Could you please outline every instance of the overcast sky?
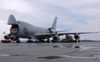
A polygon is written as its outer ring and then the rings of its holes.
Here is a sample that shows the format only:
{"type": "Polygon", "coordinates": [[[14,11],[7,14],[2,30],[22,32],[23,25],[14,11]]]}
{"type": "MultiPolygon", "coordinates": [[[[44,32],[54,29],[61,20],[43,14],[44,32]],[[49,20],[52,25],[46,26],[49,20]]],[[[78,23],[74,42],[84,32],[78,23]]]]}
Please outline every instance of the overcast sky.
{"type": "MultiPolygon", "coordinates": [[[[100,31],[100,0],[0,0],[0,39],[3,39],[4,34],[3,33],[5,30],[8,34],[9,32],[9,28],[11,27],[7,25],[8,18],[10,14],[13,14],[17,20],[19,20],[27,22],[36,26],[39,26],[47,28],[51,26],[56,15],[58,18],[57,29],[60,30],[64,30],[68,29],[69,31],[69,28],[71,32],[85,32],[83,31],[87,32],[91,32],[100,31]]],[[[81,39],[87,39],[100,40],[100,34],[84,34],[86,35],[81,35],[81,39]]]]}

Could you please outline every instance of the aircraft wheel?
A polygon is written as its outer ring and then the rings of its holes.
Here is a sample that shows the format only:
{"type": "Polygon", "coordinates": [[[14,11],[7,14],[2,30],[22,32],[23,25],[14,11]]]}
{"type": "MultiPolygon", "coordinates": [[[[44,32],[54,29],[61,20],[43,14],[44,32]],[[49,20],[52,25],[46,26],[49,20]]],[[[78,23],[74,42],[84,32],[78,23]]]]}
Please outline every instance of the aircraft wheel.
{"type": "Polygon", "coordinates": [[[33,41],[32,40],[28,40],[27,43],[33,43],[33,41]]]}
{"type": "Polygon", "coordinates": [[[20,41],[16,41],[16,43],[20,43],[20,41]]]}

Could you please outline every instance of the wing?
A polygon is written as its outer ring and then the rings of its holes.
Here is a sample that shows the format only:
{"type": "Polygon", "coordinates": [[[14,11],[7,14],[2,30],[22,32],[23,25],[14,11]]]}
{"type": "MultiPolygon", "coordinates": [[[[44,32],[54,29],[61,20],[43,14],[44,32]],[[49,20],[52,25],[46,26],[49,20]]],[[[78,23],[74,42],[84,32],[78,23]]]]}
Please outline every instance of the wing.
{"type": "Polygon", "coordinates": [[[50,37],[56,35],[60,36],[63,35],[75,35],[84,34],[88,34],[97,33],[99,32],[76,32],[70,33],[72,32],[68,32],[64,33],[37,33],[33,35],[29,35],[30,37],[38,41],[38,38],[35,37],[42,36],[40,37],[45,36],[46,36],[50,37]]]}
{"type": "Polygon", "coordinates": [[[58,35],[66,35],[71,34],[69,35],[73,34],[75,35],[78,34],[88,34],[97,33],[99,32],[68,32],[64,33],[58,33],[58,35]]]}
{"type": "Polygon", "coordinates": [[[60,35],[58,36],[63,35],[69,35],[67,34],[71,35],[82,34],[88,34],[99,33],[97,32],[66,32],[64,33],[37,33],[33,35],[36,36],[49,36],[60,35]]]}

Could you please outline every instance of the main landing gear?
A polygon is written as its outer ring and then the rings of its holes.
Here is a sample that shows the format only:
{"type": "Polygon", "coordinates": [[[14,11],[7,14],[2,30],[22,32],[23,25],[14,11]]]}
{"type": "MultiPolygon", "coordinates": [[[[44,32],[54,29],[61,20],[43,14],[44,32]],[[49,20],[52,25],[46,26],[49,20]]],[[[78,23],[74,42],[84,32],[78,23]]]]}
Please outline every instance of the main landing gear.
{"type": "Polygon", "coordinates": [[[30,40],[30,39],[26,42],[29,43],[33,43],[33,40],[30,40]]]}
{"type": "Polygon", "coordinates": [[[17,38],[16,43],[20,43],[20,40],[18,39],[17,38]]]}

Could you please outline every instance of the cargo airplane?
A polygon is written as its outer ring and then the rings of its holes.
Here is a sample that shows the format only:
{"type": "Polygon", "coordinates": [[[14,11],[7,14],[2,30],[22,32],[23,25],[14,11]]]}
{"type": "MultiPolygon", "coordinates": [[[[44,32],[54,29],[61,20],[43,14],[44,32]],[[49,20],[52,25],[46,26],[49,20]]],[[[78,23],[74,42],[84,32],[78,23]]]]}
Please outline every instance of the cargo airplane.
{"type": "Polygon", "coordinates": [[[32,42],[31,39],[34,39],[36,43],[37,42],[45,41],[45,39],[48,41],[50,41],[49,38],[53,38],[53,40],[59,40],[59,36],[64,35],[66,35],[73,34],[76,40],[77,39],[79,38],[79,34],[84,34],[95,33],[93,32],[84,32],[74,33],[70,33],[64,32],[66,33],[61,33],[61,31],[57,31],[56,29],[57,17],[55,17],[53,24],[51,27],[46,29],[47,28],[38,27],[22,21],[17,21],[13,15],[10,15],[8,19],[8,25],[11,25],[10,32],[10,34],[5,35],[4,38],[6,39],[10,39],[14,41],[16,41],[16,43],[20,43],[19,37],[20,38],[26,38],[30,39],[26,42],[32,42]]]}

